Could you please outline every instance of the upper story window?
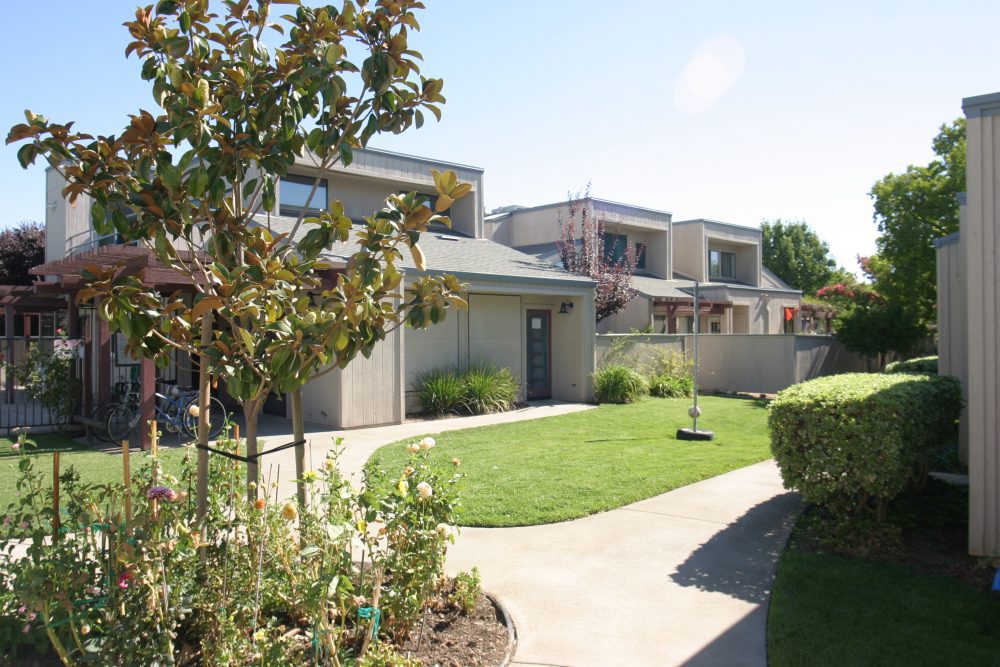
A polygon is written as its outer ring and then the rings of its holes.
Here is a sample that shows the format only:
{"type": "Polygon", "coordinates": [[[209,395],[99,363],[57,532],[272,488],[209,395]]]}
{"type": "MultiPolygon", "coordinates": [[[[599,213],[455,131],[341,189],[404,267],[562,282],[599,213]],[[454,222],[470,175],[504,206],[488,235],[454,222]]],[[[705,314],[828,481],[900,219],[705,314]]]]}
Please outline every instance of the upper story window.
{"type": "Polygon", "coordinates": [[[647,248],[645,243],[636,242],[635,245],[636,269],[646,269],[646,252],[647,248]]]}
{"type": "Polygon", "coordinates": [[[317,179],[311,177],[294,175],[286,175],[280,179],[279,191],[280,201],[280,216],[297,217],[305,209],[307,214],[315,214],[327,209],[328,201],[328,184],[326,179],[321,179],[310,201],[309,196],[317,179]],[[309,206],[305,207],[308,199],[309,206]]]}
{"type": "Polygon", "coordinates": [[[628,245],[626,236],[607,232],[604,232],[602,236],[604,256],[605,261],[612,264],[618,264],[624,261],[628,245]]]}
{"type": "MultiPolygon", "coordinates": [[[[416,194],[421,195],[425,198],[424,205],[431,209],[431,211],[437,213],[435,214],[450,216],[451,214],[451,207],[441,212],[436,212],[435,208],[437,204],[438,194],[431,194],[416,192],[416,194]]],[[[402,196],[409,194],[411,191],[399,191],[398,194],[402,196]]]]}
{"type": "Polygon", "coordinates": [[[735,263],[736,257],[736,253],[716,250],[709,250],[709,278],[726,278],[735,279],[735,263]]]}

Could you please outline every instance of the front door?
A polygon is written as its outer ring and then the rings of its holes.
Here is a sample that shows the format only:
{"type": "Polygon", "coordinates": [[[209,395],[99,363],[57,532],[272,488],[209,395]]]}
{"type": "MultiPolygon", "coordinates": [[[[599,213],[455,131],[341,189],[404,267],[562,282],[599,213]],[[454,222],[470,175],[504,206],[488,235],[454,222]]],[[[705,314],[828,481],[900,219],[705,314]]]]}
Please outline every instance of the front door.
{"type": "Polygon", "coordinates": [[[527,310],[527,382],[526,391],[528,400],[534,400],[551,398],[551,310],[527,310]]]}

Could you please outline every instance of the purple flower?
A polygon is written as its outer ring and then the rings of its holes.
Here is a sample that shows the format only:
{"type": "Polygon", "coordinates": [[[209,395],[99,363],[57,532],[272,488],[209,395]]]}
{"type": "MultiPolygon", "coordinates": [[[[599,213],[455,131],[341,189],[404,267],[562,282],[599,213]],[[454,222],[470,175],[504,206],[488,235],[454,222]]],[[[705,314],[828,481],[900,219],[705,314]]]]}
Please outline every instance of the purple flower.
{"type": "Polygon", "coordinates": [[[31,632],[32,627],[30,623],[29,623],[24,626],[24,627],[22,631],[25,635],[31,632]]]}
{"type": "Polygon", "coordinates": [[[166,486],[154,486],[149,489],[146,494],[148,499],[153,500],[159,500],[172,501],[177,498],[177,492],[171,488],[166,486]]]}
{"type": "Polygon", "coordinates": [[[25,614],[27,611],[27,606],[25,605],[21,605],[23,606],[19,607],[18,612],[20,614],[25,614]]]}

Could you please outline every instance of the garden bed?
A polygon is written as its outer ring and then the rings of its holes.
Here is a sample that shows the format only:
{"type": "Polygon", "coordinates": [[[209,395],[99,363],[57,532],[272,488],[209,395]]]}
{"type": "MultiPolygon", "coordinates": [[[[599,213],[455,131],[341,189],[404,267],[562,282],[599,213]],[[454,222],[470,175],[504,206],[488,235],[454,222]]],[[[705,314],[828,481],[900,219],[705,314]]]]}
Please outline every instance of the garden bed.
{"type": "Polygon", "coordinates": [[[421,624],[399,651],[402,655],[418,659],[425,665],[434,665],[442,667],[502,667],[508,664],[512,658],[516,644],[515,630],[507,612],[493,597],[481,593],[477,598],[474,612],[465,616],[453,605],[443,608],[426,610],[421,624]]]}

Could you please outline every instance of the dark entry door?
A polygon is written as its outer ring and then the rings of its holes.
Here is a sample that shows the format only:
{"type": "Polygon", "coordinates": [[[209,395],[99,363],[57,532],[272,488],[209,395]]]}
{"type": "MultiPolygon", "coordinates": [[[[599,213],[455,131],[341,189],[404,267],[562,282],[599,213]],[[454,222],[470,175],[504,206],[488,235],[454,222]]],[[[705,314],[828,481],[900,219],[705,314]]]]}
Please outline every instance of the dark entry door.
{"type": "Polygon", "coordinates": [[[526,391],[528,400],[551,398],[551,311],[545,310],[527,310],[527,384],[526,391]]]}

